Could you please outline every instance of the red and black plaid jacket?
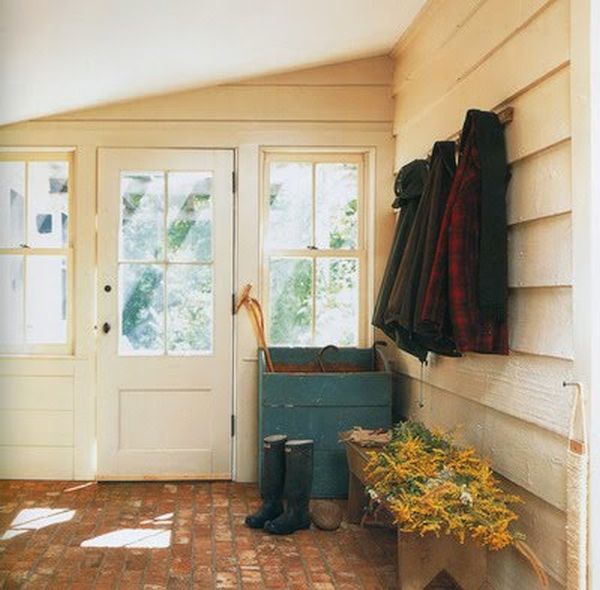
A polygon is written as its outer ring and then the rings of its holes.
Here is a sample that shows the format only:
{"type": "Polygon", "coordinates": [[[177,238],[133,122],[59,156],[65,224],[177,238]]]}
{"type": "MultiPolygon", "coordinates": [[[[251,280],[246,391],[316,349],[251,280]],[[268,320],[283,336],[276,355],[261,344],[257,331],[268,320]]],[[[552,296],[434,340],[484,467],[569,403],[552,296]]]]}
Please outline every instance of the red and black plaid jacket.
{"type": "MultiPolygon", "coordinates": [[[[420,313],[421,324],[429,331],[443,337],[453,339],[459,351],[502,354],[508,354],[508,336],[506,306],[506,226],[505,192],[506,168],[504,152],[504,170],[495,170],[494,177],[502,179],[503,188],[493,191],[493,198],[497,201],[483,211],[491,210],[495,217],[487,226],[492,228],[486,244],[482,247],[482,187],[486,181],[482,176],[480,147],[504,150],[504,139],[499,146],[492,144],[498,139],[493,136],[491,145],[489,136],[482,142],[477,140],[481,137],[476,128],[478,123],[476,115],[481,111],[470,111],[463,132],[460,159],[450,192],[440,231],[433,265],[420,313]],[[491,313],[481,305],[482,283],[480,275],[483,271],[488,285],[490,276],[499,285],[501,302],[497,312],[491,313]],[[486,253],[493,249],[495,255],[488,257],[490,264],[480,258],[482,248],[486,253]],[[503,224],[505,228],[498,228],[496,224],[503,224]],[[469,115],[473,118],[469,125],[469,115]],[[493,242],[490,248],[490,238],[493,242]]],[[[503,161],[501,157],[491,159],[496,167],[503,161]]],[[[490,159],[486,160],[487,171],[490,159]]]]}

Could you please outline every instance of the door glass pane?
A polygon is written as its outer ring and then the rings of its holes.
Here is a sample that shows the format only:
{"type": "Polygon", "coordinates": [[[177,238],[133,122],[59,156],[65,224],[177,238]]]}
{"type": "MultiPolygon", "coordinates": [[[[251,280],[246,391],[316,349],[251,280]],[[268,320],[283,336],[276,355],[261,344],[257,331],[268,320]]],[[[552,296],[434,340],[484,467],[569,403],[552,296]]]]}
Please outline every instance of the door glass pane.
{"type": "Polygon", "coordinates": [[[164,172],[150,172],[128,171],[121,173],[121,216],[120,257],[121,261],[142,260],[162,260],[164,256],[164,172]]]}
{"type": "Polygon", "coordinates": [[[267,247],[283,249],[290,248],[305,248],[312,244],[312,167],[311,163],[291,162],[276,162],[271,164],[270,169],[269,204],[266,243],[267,247]]]}
{"type": "Polygon", "coordinates": [[[178,172],[168,174],[168,227],[167,231],[168,259],[174,261],[210,261],[212,257],[212,172],[178,172]]]}
{"type": "Polygon", "coordinates": [[[358,168],[357,164],[339,163],[325,163],[316,165],[316,246],[322,249],[355,249],[358,244],[358,168]]]}
{"type": "Polygon", "coordinates": [[[30,247],[51,248],[58,248],[65,247],[68,242],[68,220],[69,216],[68,207],[68,185],[69,169],[68,162],[60,161],[30,162],[28,166],[28,234],[27,243],[30,247]]]}
{"type": "Polygon", "coordinates": [[[163,354],[164,350],[164,271],[162,266],[146,264],[121,264],[119,276],[120,314],[121,319],[119,345],[120,354],[131,355],[163,354]]]}
{"type": "Polygon", "coordinates": [[[294,345],[310,344],[312,337],[312,260],[307,258],[271,258],[270,263],[270,324],[269,339],[271,344],[294,345]]]}
{"type": "Polygon", "coordinates": [[[25,227],[24,223],[25,207],[25,162],[0,162],[0,248],[18,247],[25,242],[25,227]]]}
{"type": "Polygon", "coordinates": [[[182,355],[189,354],[210,353],[212,349],[213,331],[213,285],[212,268],[207,265],[169,265],[167,273],[167,319],[168,353],[182,355]]]}
{"type": "Polygon", "coordinates": [[[320,345],[333,344],[348,346],[358,344],[358,302],[359,296],[358,259],[327,258],[317,260],[316,277],[316,343],[320,345]]]}
{"type": "Polygon", "coordinates": [[[31,344],[63,344],[67,342],[67,260],[65,256],[32,256],[26,258],[26,282],[27,286],[25,311],[26,323],[26,341],[31,344]]]}
{"type": "Polygon", "coordinates": [[[23,340],[23,300],[24,278],[24,256],[2,255],[0,259],[0,344],[21,345],[23,340]]]}

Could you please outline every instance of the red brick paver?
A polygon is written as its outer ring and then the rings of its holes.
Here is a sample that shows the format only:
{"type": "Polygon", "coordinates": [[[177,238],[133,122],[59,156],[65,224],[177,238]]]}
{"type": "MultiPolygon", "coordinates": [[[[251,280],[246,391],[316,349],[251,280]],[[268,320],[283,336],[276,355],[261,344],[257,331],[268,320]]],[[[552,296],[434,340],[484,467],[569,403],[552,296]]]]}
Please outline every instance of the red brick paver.
{"type": "Polygon", "coordinates": [[[146,590],[253,589],[355,589],[370,590],[395,588],[395,533],[381,529],[365,529],[345,524],[336,532],[324,532],[313,528],[287,537],[276,537],[244,527],[243,518],[259,505],[257,486],[234,483],[104,483],[65,493],[78,483],[66,482],[0,481],[0,537],[5,533],[22,510],[35,508],[66,509],[76,511],[71,520],[24,532],[12,538],[0,541],[0,589],[117,589],[142,588],[146,590]],[[168,548],[82,547],[81,542],[125,528],[170,531],[170,544],[168,548]]]}

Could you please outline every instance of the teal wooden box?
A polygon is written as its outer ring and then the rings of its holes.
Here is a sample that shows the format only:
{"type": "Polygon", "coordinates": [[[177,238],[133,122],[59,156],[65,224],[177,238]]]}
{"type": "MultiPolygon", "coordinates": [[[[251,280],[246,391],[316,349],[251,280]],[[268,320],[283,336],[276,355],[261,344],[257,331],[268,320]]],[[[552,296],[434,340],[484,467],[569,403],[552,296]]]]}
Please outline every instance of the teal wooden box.
{"type": "Polygon", "coordinates": [[[275,374],[267,372],[264,350],[259,350],[259,477],[262,470],[262,438],[272,434],[285,434],[291,439],[313,439],[315,444],[314,455],[314,473],[312,495],[317,498],[338,498],[347,496],[348,474],[344,447],[339,442],[339,433],[355,426],[367,428],[389,428],[391,424],[392,372],[380,351],[374,349],[346,348],[326,351],[323,357],[325,372],[321,372],[316,360],[319,348],[271,348],[270,352],[276,368],[275,374]]]}

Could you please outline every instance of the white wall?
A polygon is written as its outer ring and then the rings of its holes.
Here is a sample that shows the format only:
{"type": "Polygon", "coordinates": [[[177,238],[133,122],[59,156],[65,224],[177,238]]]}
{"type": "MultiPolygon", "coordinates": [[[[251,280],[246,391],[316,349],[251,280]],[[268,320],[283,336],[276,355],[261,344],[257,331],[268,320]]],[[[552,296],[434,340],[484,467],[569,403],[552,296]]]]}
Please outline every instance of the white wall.
{"type": "MultiPolygon", "coordinates": [[[[71,146],[75,148],[75,305],[76,349],[73,358],[0,358],[0,477],[94,478],[95,472],[95,299],[96,295],[95,270],[96,153],[99,147],[235,147],[239,175],[237,257],[237,285],[250,282],[259,287],[259,212],[260,156],[262,147],[328,148],[361,151],[368,155],[372,193],[385,205],[377,208],[372,198],[373,227],[385,227],[384,218],[389,203],[393,169],[393,149],[392,134],[393,104],[391,96],[392,61],[384,56],[252,80],[240,84],[201,89],[73,113],[0,128],[0,146],[71,146]]],[[[256,343],[245,314],[237,316],[236,351],[237,480],[248,481],[256,478],[256,343]]],[[[382,237],[377,230],[372,236],[378,250],[382,250],[382,237]]],[[[376,262],[377,283],[384,260],[376,262]]]]}
{"type": "MultiPolygon", "coordinates": [[[[508,193],[509,241],[509,294],[510,354],[509,358],[469,354],[461,359],[434,358],[424,372],[425,408],[418,407],[419,363],[404,354],[398,354],[410,416],[443,427],[462,426],[462,437],[491,459],[494,468],[505,478],[510,488],[525,497],[518,524],[549,573],[552,589],[566,584],[566,449],[572,391],[562,387],[562,381],[571,379],[574,371],[573,284],[572,180],[571,95],[571,17],[569,0],[432,0],[395,49],[395,104],[396,168],[416,157],[423,157],[436,139],[448,138],[460,130],[467,108],[499,109],[514,106],[514,119],[506,128],[508,157],[513,174],[508,193]]],[[[536,583],[528,566],[512,550],[490,556],[489,583],[497,589],[536,588],[536,583]]],[[[394,216],[390,213],[387,225],[392,226],[394,216]]]]}

